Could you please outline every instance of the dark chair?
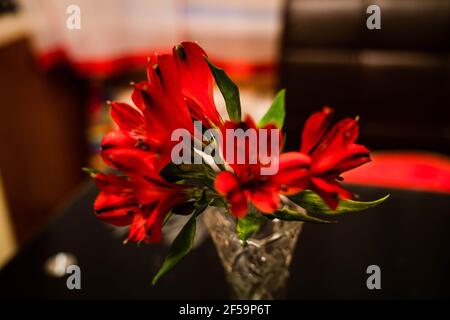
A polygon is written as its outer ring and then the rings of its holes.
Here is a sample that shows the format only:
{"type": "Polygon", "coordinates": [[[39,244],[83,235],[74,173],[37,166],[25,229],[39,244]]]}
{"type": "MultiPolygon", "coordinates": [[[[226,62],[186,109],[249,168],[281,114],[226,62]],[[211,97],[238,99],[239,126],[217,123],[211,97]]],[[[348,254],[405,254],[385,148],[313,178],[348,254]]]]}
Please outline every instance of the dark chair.
{"type": "Polygon", "coordinates": [[[424,149],[450,153],[450,61],[449,57],[450,37],[450,0],[383,0],[379,1],[347,0],[291,0],[286,3],[284,33],[282,43],[280,86],[287,88],[287,120],[286,125],[288,148],[297,148],[302,123],[310,113],[328,105],[336,109],[338,117],[360,115],[362,128],[360,140],[372,149],[406,148],[411,149],[424,149]],[[369,30],[366,26],[367,6],[377,4],[381,10],[381,30],[369,30]]]}

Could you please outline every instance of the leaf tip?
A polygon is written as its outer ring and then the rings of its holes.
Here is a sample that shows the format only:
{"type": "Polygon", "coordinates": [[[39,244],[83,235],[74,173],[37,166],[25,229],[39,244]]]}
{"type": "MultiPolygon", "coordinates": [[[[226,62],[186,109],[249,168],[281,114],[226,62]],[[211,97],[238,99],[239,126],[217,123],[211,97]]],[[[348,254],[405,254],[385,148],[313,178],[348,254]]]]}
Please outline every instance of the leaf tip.
{"type": "Polygon", "coordinates": [[[159,274],[156,274],[153,278],[151,282],[151,285],[154,286],[155,286],[158,281],[160,277],[159,278],[159,274]]]}
{"type": "Polygon", "coordinates": [[[390,194],[386,194],[385,196],[375,201],[376,203],[377,201],[377,204],[383,203],[385,201],[390,198],[391,195],[390,194]]]}

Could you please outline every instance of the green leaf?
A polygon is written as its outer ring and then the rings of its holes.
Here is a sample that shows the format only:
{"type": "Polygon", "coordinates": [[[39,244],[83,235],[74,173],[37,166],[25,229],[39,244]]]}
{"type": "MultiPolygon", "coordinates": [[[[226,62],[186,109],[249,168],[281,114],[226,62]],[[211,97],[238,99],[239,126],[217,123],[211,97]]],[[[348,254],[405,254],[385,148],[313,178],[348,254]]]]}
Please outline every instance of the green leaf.
{"type": "Polygon", "coordinates": [[[259,122],[258,126],[263,127],[268,124],[275,124],[280,130],[283,126],[285,118],[285,89],[283,89],[278,92],[269,109],[259,122]]]}
{"type": "Polygon", "coordinates": [[[301,212],[286,208],[282,208],[284,209],[278,210],[271,215],[267,215],[267,217],[273,219],[273,218],[277,218],[281,220],[290,221],[299,221],[317,223],[324,223],[328,224],[331,223],[335,223],[335,221],[330,221],[311,216],[307,214],[301,212]]]}
{"type": "Polygon", "coordinates": [[[227,206],[227,201],[222,198],[216,198],[218,197],[214,198],[211,204],[212,206],[222,208],[226,208],[227,206]]]}
{"type": "Polygon", "coordinates": [[[166,215],[164,218],[163,222],[163,226],[168,222],[171,217],[173,213],[173,210],[170,210],[166,215]]]}
{"type": "Polygon", "coordinates": [[[336,210],[330,209],[322,199],[314,192],[309,190],[306,190],[290,197],[290,199],[297,204],[305,209],[308,213],[315,214],[321,214],[333,216],[337,216],[343,214],[359,212],[376,206],[380,204],[390,197],[387,195],[377,200],[373,201],[362,201],[344,200],[340,200],[339,204],[336,210]]]}
{"type": "MultiPolygon", "coordinates": [[[[166,274],[170,271],[191,251],[195,237],[196,229],[196,219],[210,204],[212,200],[208,202],[203,202],[196,206],[196,208],[192,215],[188,221],[177,236],[172,244],[168,254],[163,263],[160,269],[154,277],[151,283],[154,285],[166,274]]],[[[200,201],[206,200],[202,198],[200,201]]]]}
{"type": "Polygon", "coordinates": [[[239,91],[237,86],[226,74],[223,69],[217,67],[209,61],[209,59],[205,57],[206,61],[210,68],[217,84],[223,96],[225,101],[228,114],[230,119],[232,120],[241,121],[241,108],[239,91]]]}
{"type": "Polygon", "coordinates": [[[250,209],[245,217],[237,219],[236,232],[240,240],[242,240],[245,244],[249,237],[259,230],[264,223],[268,220],[263,214],[255,210],[250,209]]]}
{"type": "Polygon", "coordinates": [[[196,216],[194,213],[177,236],[172,245],[167,256],[164,261],[160,269],[153,279],[151,284],[155,285],[157,281],[171,270],[191,251],[193,244],[195,236],[196,228],[196,216]]]}
{"type": "Polygon", "coordinates": [[[82,170],[83,171],[89,174],[91,177],[95,177],[96,174],[100,174],[102,173],[101,171],[94,168],[87,167],[83,167],[82,170]]]}

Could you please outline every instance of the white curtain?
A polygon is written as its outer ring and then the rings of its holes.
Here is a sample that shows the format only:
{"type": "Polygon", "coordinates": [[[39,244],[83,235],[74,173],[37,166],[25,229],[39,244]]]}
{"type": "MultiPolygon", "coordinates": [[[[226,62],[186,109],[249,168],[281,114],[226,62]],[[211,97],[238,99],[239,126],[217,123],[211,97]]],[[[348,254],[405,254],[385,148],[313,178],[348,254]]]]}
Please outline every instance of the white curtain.
{"type": "Polygon", "coordinates": [[[278,40],[281,23],[282,0],[208,0],[35,0],[19,0],[28,18],[34,46],[39,56],[44,57],[57,53],[63,53],[70,62],[77,64],[84,64],[88,67],[124,59],[134,60],[153,51],[168,51],[176,43],[185,40],[196,40],[206,49],[210,56],[221,61],[260,64],[272,64],[276,60],[278,40]],[[68,29],[65,24],[71,15],[66,11],[71,4],[80,7],[80,29],[68,29]]]}

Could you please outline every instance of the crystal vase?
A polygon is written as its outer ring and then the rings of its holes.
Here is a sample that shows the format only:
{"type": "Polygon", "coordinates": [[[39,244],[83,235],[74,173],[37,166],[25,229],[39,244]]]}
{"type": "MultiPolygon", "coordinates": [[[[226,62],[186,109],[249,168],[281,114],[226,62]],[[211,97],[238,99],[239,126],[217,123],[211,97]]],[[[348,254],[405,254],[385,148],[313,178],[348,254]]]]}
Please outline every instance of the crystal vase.
{"type": "Polygon", "coordinates": [[[235,231],[236,225],[236,218],[219,208],[209,208],[204,215],[204,221],[214,242],[223,265],[226,277],[231,289],[232,298],[244,300],[275,299],[285,298],[286,290],[286,283],[289,276],[289,268],[296,243],[302,227],[302,222],[274,220],[268,220],[259,231],[249,238],[246,245],[238,238],[235,231]]]}

